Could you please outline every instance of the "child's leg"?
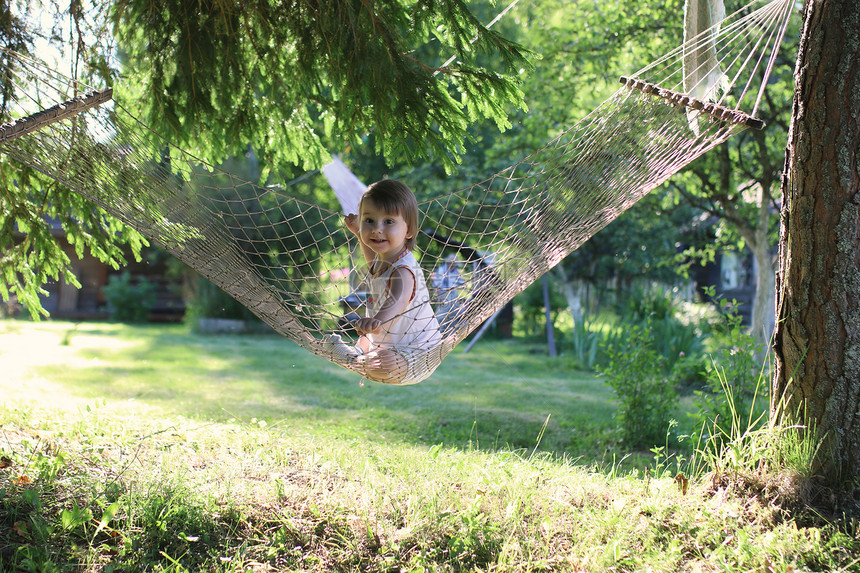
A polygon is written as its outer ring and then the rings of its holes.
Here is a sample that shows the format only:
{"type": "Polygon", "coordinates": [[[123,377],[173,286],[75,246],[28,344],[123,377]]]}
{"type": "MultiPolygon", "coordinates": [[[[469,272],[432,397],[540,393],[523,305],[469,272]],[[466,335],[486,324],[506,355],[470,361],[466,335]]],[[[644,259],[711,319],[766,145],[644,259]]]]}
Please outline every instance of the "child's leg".
{"type": "Polygon", "coordinates": [[[408,363],[405,357],[389,349],[379,349],[359,358],[360,364],[360,371],[368,378],[375,381],[388,384],[399,384],[407,375],[409,371],[408,363]]]}
{"type": "Polygon", "coordinates": [[[349,358],[353,358],[360,353],[359,349],[344,342],[340,335],[333,333],[325,335],[319,342],[325,351],[334,357],[349,358]]]}

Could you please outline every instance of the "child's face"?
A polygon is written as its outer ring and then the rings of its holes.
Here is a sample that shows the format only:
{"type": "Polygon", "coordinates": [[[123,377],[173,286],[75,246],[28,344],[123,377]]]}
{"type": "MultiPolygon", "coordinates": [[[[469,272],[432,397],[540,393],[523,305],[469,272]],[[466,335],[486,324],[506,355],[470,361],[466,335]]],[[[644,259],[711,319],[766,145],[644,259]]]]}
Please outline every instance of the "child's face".
{"type": "Polygon", "coordinates": [[[362,242],[370,247],[373,252],[382,260],[389,262],[394,262],[404,250],[406,240],[412,237],[405,219],[399,214],[387,213],[379,208],[371,199],[362,200],[360,211],[360,234],[362,242]]]}

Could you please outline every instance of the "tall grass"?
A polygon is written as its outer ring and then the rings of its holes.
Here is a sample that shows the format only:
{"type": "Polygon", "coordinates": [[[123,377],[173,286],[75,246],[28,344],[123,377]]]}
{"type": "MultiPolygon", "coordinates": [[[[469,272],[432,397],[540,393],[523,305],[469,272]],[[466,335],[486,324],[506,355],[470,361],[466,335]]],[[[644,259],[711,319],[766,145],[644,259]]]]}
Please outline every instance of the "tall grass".
{"type": "Polygon", "coordinates": [[[604,312],[597,316],[581,320],[562,333],[564,351],[571,356],[579,367],[588,370],[600,370],[608,366],[610,358],[607,349],[626,344],[631,328],[645,328],[652,336],[652,347],[661,358],[664,371],[670,372],[680,357],[700,355],[704,349],[706,321],[694,314],[689,313],[687,308],[671,294],[655,289],[641,291],[630,298],[632,302],[620,309],[615,313],[604,312]]]}
{"type": "Polygon", "coordinates": [[[108,405],[58,417],[39,415],[37,424],[24,427],[14,421],[20,414],[5,412],[3,426],[15,478],[4,483],[0,562],[5,570],[42,571],[476,571],[673,570],[742,571],[848,570],[860,550],[855,540],[836,528],[799,528],[772,506],[742,497],[706,495],[696,484],[683,491],[671,477],[635,477],[616,468],[614,475],[543,454],[397,446],[331,437],[299,439],[258,424],[208,424],[176,418],[165,420],[138,414],[119,416],[108,405]],[[54,450],[47,456],[35,435],[53,433],[54,450]],[[39,476],[33,462],[41,456],[58,470],[39,476]]]}

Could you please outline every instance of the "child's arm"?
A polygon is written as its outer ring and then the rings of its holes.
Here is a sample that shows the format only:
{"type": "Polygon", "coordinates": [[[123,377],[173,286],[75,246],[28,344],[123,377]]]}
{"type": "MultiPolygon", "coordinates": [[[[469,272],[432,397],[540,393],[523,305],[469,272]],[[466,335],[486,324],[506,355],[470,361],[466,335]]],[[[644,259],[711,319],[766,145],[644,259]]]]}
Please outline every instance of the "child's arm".
{"type": "Polygon", "coordinates": [[[371,265],[374,259],[375,255],[368,245],[366,245],[362,242],[360,234],[360,225],[358,215],[354,214],[348,214],[344,220],[346,226],[356,237],[361,248],[364,257],[367,264],[371,265]]]}
{"type": "Polygon", "coordinates": [[[360,319],[356,324],[357,331],[361,334],[378,333],[384,324],[388,322],[403,312],[413,298],[416,285],[415,278],[410,269],[399,267],[393,271],[388,284],[388,295],[377,313],[373,317],[368,316],[360,319]]]}

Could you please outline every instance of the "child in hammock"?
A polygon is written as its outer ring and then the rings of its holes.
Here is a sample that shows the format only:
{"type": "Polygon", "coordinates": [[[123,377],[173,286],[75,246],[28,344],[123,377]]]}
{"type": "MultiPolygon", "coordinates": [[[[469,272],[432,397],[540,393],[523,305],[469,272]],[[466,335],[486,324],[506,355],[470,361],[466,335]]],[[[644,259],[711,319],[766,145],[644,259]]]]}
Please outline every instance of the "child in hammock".
{"type": "MultiPolygon", "coordinates": [[[[427,351],[439,346],[442,340],[438,322],[433,311],[423,272],[412,252],[418,227],[418,208],[416,198],[409,187],[397,180],[383,180],[370,185],[362,195],[359,204],[359,214],[348,214],[345,219],[345,225],[357,238],[364,258],[368,266],[368,273],[363,282],[368,295],[366,316],[358,320],[355,326],[360,336],[357,347],[341,346],[338,351],[344,355],[356,350],[357,369],[370,379],[384,383],[405,385],[420,382],[432,372],[419,357],[427,351]]],[[[327,340],[337,348],[337,335],[331,335],[327,340]]]]}

